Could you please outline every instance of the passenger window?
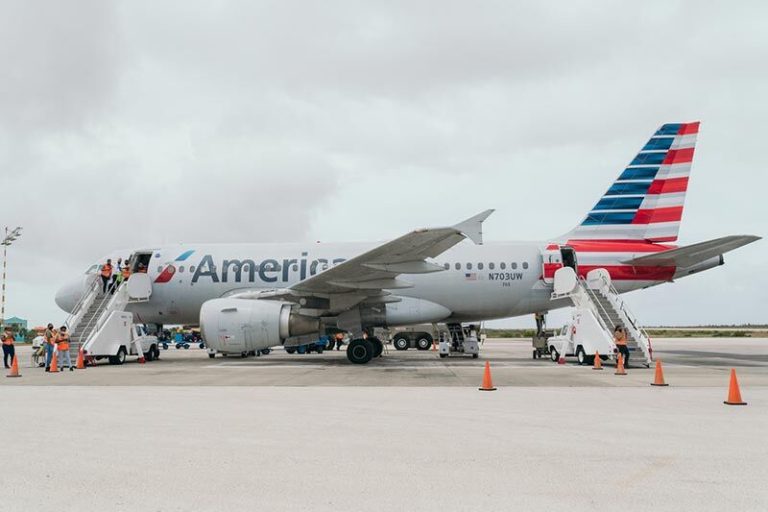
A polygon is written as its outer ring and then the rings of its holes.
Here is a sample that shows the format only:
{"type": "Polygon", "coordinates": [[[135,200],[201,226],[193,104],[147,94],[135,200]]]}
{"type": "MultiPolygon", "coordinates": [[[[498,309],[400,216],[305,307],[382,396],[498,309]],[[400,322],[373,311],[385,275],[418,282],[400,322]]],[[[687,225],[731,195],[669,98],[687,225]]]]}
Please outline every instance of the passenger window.
{"type": "Polygon", "coordinates": [[[481,262],[477,264],[477,268],[478,270],[482,270],[484,267],[483,263],[481,262]]]}
{"type": "Polygon", "coordinates": [[[190,266],[189,268],[189,272],[194,272],[195,268],[195,266],[190,266]]]}
{"type": "Polygon", "coordinates": [[[517,269],[517,264],[518,263],[515,262],[511,263],[511,269],[517,269]]]}
{"type": "Polygon", "coordinates": [[[455,269],[458,270],[462,269],[461,268],[461,264],[460,263],[456,263],[455,265],[455,269]]]}
{"type": "Polygon", "coordinates": [[[181,265],[178,270],[179,270],[180,273],[183,273],[184,272],[184,268],[186,268],[182,265],[181,265]]]}
{"type": "Polygon", "coordinates": [[[490,262],[489,265],[489,269],[492,270],[495,268],[495,264],[492,262],[490,262]]]}
{"type": "Polygon", "coordinates": [[[472,265],[471,263],[467,263],[466,266],[467,270],[471,270],[472,269],[472,265]]]}
{"type": "Polygon", "coordinates": [[[523,262],[522,264],[522,268],[524,269],[528,269],[528,264],[527,262],[523,262]]]}
{"type": "Polygon", "coordinates": [[[503,270],[506,269],[506,264],[505,262],[501,262],[500,264],[500,268],[503,270]]]}
{"type": "Polygon", "coordinates": [[[444,269],[448,270],[449,268],[449,263],[444,263],[444,269]]]}
{"type": "Polygon", "coordinates": [[[296,272],[298,271],[298,267],[297,265],[293,265],[292,268],[293,271],[296,272]]]}
{"type": "Polygon", "coordinates": [[[163,269],[162,265],[161,267],[160,265],[157,270],[158,273],[161,273],[163,269]]]}

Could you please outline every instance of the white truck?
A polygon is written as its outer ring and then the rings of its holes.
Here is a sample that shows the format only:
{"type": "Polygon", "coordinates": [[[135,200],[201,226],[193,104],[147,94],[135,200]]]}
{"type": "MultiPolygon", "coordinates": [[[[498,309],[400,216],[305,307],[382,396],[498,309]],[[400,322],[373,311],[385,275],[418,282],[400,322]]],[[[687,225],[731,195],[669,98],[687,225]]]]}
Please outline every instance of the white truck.
{"type": "Polygon", "coordinates": [[[133,313],[121,311],[113,311],[97,335],[83,347],[85,358],[90,361],[94,361],[107,358],[110,364],[122,365],[129,356],[136,356],[141,360],[151,361],[159,358],[160,353],[157,336],[147,334],[143,326],[139,324],[133,324],[133,313]]]}
{"type": "Polygon", "coordinates": [[[557,335],[550,337],[547,341],[552,362],[558,362],[561,357],[570,356],[576,356],[579,365],[594,363],[595,353],[599,354],[602,361],[614,357],[616,347],[612,339],[601,324],[599,320],[589,308],[575,308],[572,315],[571,321],[566,324],[557,335]]]}

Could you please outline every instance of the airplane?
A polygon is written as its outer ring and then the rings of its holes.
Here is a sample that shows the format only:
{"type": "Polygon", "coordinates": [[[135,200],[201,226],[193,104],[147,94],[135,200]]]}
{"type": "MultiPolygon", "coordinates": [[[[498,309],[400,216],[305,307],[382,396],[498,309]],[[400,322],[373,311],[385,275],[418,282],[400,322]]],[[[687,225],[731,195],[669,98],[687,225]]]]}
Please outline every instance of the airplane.
{"type": "MultiPolygon", "coordinates": [[[[582,277],[594,269],[606,268],[619,294],[666,283],[724,264],[723,254],[760,239],[750,235],[728,236],[681,247],[676,245],[700,122],[663,124],[651,137],[575,228],[561,236],[541,241],[483,243],[482,223],[494,210],[488,210],[450,227],[418,229],[385,243],[279,243],[193,244],[156,246],[130,251],[115,251],[98,261],[129,255],[134,271],[142,264],[151,283],[151,296],[148,301],[127,305],[137,323],[174,324],[199,324],[208,347],[222,352],[255,351],[275,346],[296,344],[298,340],[321,335],[328,325],[351,333],[346,355],[352,363],[363,364],[382,354],[383,343],[373,335],[373,328],[433,323],[455,325],[545,312],[569,305],[566,301],[551,300],[554,272],[569,265],[582,277]]],[[[97,262],[83,274],[57,291],[55,301],[64,311],[71,312],[86,289],[86,281],[100,270],[97,262]]]]}

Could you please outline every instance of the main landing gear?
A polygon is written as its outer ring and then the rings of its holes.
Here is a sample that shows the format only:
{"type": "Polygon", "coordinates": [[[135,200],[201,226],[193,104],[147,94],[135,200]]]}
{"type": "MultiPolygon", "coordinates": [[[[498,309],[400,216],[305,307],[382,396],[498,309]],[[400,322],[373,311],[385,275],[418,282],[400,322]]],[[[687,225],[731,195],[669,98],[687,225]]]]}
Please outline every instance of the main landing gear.
{"type": "Polygon", "coordinates": [[[355,364],[366,364],[373,358],[381,356],[383,349],[383,344],[378,338],[372,337],[366,338],[354,339],[348,344],[347,351],[347,356],[349,361],[355,364]]]}

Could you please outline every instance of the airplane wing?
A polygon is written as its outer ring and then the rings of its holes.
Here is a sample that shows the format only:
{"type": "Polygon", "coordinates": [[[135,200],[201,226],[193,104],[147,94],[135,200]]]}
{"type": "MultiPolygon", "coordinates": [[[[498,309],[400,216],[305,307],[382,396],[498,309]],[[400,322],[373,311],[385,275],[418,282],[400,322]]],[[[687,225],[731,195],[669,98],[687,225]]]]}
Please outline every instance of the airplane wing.
{"type": "Polygon", "coordinates": [[[329,304],[315,306],[317,310],[343,311],[368,298],[378,297],[381,302],[386,302],[387,290],[406,288],[412,286],[409,282],[396,278],[401,274],[419,274],[443,271],[443,267],[427,261],[428,258],[434,258],[466,238],[473,240],[476,244],[482,244],[482,223],[494,210],[487,210],[451,227],[422,229],[416,230],[379,246],[287,288],[252,293],[248,292],[240,293],[236,297],[281,300],[299,302],[311,308],[306,299],[312,297],[331,299],[329,304]]]}
{"type": "Polygon", "coordinates": [[[687,268],[758,240],[761,237],[749,235],[732,235],[690,245],[666,251],[651,254],[624,261],[623,263],[635,266],[675,266],[679,268],[687,268]]]}

